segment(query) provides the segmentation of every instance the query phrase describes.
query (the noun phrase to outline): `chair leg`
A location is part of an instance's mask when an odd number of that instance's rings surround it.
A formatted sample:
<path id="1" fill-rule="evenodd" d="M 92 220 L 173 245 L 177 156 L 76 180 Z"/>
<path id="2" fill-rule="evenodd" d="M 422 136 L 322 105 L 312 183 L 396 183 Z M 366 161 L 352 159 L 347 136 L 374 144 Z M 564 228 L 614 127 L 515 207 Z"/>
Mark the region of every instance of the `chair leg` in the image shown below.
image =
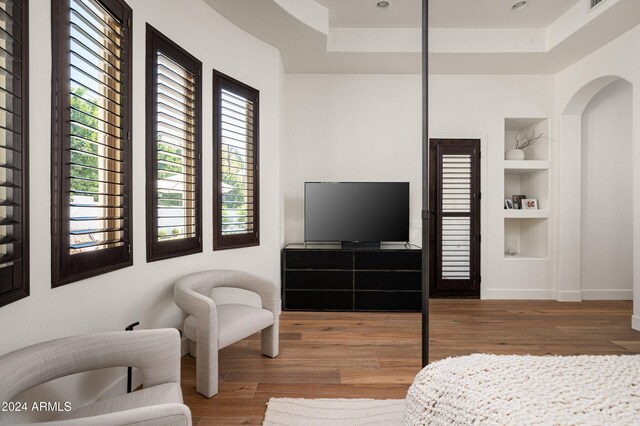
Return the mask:
<path id="1" fill-rule="evenodd" d="M 261 334 L 261 338 L 262 354 L 273 358 L 277 356 L 279 351 L 279 325 L 277 321 L 273 325 L 269 327 L 262 330 Z"/>
<path id="2" fill-rule="evenodd" d="M 217 342 L 212 343 L 206 341 L 202 341 L 196 344 L 197 357 L 196 358 L 196 368 L 197 384 L 196 388 L 197 392 L 208 398 L 212 397 L 218 393 L 218 351 Z"/>

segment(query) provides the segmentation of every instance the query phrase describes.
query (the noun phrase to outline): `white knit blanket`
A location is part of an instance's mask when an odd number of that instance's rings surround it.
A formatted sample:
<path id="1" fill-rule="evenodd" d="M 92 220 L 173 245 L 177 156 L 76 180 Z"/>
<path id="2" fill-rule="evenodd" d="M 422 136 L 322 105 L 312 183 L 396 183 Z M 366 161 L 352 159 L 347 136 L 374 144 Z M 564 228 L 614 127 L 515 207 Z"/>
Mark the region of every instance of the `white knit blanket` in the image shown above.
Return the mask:
<path id="1" fill-rule="evenodd" d="M 417 375 L 407 395 L 405 414 L 405 423 L 412 425 L 635 425 L 640 425 L 640 355 L 618 356 L 574 356 L 570 357 L 504 356 L 479 354 L 443 360 L 428 366 Z"/>

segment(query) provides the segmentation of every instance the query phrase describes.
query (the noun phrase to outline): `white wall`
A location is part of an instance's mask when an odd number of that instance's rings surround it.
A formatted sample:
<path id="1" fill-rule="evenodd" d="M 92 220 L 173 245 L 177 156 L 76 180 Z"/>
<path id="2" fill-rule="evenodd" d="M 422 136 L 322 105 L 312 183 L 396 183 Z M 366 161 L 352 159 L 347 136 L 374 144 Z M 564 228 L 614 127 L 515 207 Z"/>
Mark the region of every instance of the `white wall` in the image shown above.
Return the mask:
<path id="1" fill-rule="evenodd" d="M 319 180 L 342 181 L 398 180 L 411 182 L 411 241 L 420 245 L 421 159 L 421 81 L 418 75 L 314 75 L 288 74 L 286 78 L 286 125 L 283 143 L 283 179 L 285 198 L 285 241 L 290 242 L 303 242 L 303 182 Z M 504 117 L 552 117 L 554 112 L 554 85 L 552 76 L 499 76 L 433 75 L 430 79 L 430 138 L 477 138 L 482 140 L 482 298 L 554 298 L 554 286 L 551 260 L 515 264 L 504 260 L 503 249 L 504 228 L 502 215 L 503 197 Z"/>
<path id="2" fill-rule="evenodd" d="M 587 106 L 582 115 L 582 151 L 581 248 L 581 287 L 583 300 L 632 299 L 633 283 L 633 273 L 632 160 L 632 86 L 624 80 L 618 80 L 608 86 L 596 95 Z"/>
<path id="3" fill-rule="evenodd" d="M 421 91 L 420 76 L 402 75 L 395 76 L 381 75 L 300 75 L 288 74 L 286 78 L 286 104 L 285 115 L 287 122 L 283 144 L 283 152 L 285 211 L 285 242 L 303 242 L 303 186 L 305 181 L 410 181 L 410 206 L 411 242 L 420 243 L 419 218 L 421 207 Z"/>
<path id="4" fill-rule="evenodd" d="M 504 179 L 503 164 L 505 148 L 505 117 L 534 118 L 554 117 L 554 85 L 552 76 L 460 76 L 439 75 L 430 77 L 430 137 L 477 137 L 483 140 L 482 162 L 481 255 L 481 298 L 513 298 L 550 299 L 554 297 L 552 252 L 549 259 L 525 260 L 504 259 L 504 221 L 503 217 L 504 193 Z M 551 210 L 553 210 L 553 199 L 551 199 Z"/>
<path id="5" fill-rule="evenodd" d="M 279 139 L 280 100 L 282 68 L 278 51 L 232 25 L 200 0 L 127 0 L 133 10 L 133 91 L 133 254 L 134 266 L 51 290 L 50 219 L 50 81 L 51 55 L 50 2 L 41 1 L 31 9 L 30 33 L 31 97 L 30 109 L 31 231 L 31 296 L 0 308 L 0 354 L 34 343 L 63 336 L 124 329 L 130 322 L 141 321 L 141 328 L 176 327 L 181 325 L 182 314 L 173 301 L 173 283 L 176 278 L 194 271 L 217 268 L 235 268 L 250 271 L 279 282 L 280 217 L 281 213 Z M 151 263 L 145 263 L 145 25 L 147 21 L 203 62 L 203 253 Z M 259 247 L 212 252 L 212 67 L 260 89 L 261 231 Z M 77 380 L 78 399 L 94 397 L 115 376 L 96 381 Z"/>
<path id="6" fill-rule="evenodd" d="M 557 134 L 559 157 L 562 167 L 558 180 L 560 231 L 557 281 L 559 286 L 559 293 L 567 296 L 563 300 L 580 300 L 581 288 L 580 277 L 581 263 L 580 259 L 581 221 L 580 214 L 576 215 L 575 205 L 581 205 L 581 161 L 570 161 L 581 148 L 581 115 L 586 105 L 604 85 L 621 77 L 632 85 L 632 165 L 633 251 L 633 281 L 634 315 L 631 322 L 635 329 L 640 330 L 640 76 L 640 27 L 639 25 L 597 51 L 565 69 L 556 76 L 556 107 L 560 124 Z M 588 262 L 593 259 L 584 259 Z"/>

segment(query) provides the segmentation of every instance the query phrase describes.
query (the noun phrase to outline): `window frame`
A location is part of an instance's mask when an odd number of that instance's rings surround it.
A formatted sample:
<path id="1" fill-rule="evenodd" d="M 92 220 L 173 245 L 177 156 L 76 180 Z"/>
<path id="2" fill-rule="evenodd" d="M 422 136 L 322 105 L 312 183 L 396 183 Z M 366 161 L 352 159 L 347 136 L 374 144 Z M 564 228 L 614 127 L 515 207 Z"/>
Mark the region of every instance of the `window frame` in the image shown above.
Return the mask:
<path id="1" fill-rule="evenodd" d="M 259 170 L 260 156 L 259 143 L 260 123 L 259 90 L 252 87 L 214 69 L 213 74 L 213 137 L 214 165 L 213 182 L 214 186 L 213 197 L 214 212 L 213 217 L 213 250 L 220 250 L 260 246 L 260 187 Z M 254 153 L 253 175 L 254 199 L 253 197 L 254 227 L 251 233 L 232 235 L 222 235 L 222 170 L 221 166 L 222 146 L 221 98 L 223 89 L 229 90 L 251 100 L 254 106 L 254 124 L 252 145 Z"/>
<path id="2" fill-rule="evenodd" d="M 7 305 L 30 295 L 29 254 L 30 247 L 29 240 L 29 172 L 28 168 L 29 148 L 29 0 L 20 0 L 22 15 L 19 23 L 21 29 L 20 34 L 22 47 L 20 51 L 22 67 L 20 78 L 21 104 L 20 111 L 21 129 L 21 162 L 7 163 L 8 167 L 15 166 L 19 167 L 21 171 L 18 178 L 21 182 L 21 198 L 19 206 L 14 207 L 14 211 L 19 208 L 21 212 L 13 218 L 20 224 L 20 229 L 12 234 L 19 234 L 21 242 L 20 252 L 18 256 L 20 261 L 20 267 L 16 267 L 16 262 L 11 267 L 13 272 L 9 284 L 10 290 L 0 293 L 0 307 Z M 1 279 L 8 279 L 2 275 Z M 14 243 L 14 252 L 17 247 Z M 12 173 L 18 173 L 17 169 Z"/>
<path id="3" fill-rule="evenodd" d="M 157 261 L 177 257 L 199 253 L 203 252 L 202 237 L 202 62 L 188 52 L 152 26 L 147 23 L 146 29 L 146 186 L 147 262 Z M 194 74 L 195 78 L 195 135 L 194 142 L 196 175 L 195 180 L 195 215 L 196 237 L 176 240 L 158 241 L 157 236 L 158 223 L 157 169 L 157 141 L 155 137 L 157 130 L 157 68 L 156 55 L 159 51 L 178 64 Z"/>
<path id="4" fill-rule="evenodd" d="M 123 0 L 95 0 L 122 23 L 123 37 L 123 54 L 122 58 L 124 91 L 122 95 L 122 106 L 125 111 L 122 115 L 122 131 L 123 189 L 122 196 L 127 201 L 123 203 L 123 245 L 99 250 L 70 254 L 70 204 L 67 198 L 70 191 L 70 130 L 65 124 L 70 122 L 70 85 L 71 49 L 69 41 L 70 37 L 70 0 L 52 0 L 52 167 L 51 171 L 52 193 L 51 223 L 52 245 L 52 284 L 53 288 L 127 267 L 133 265 L 132 250 L 132 150 L 131 144 L 133 79 L 132 74 L 132 34 L 132 8 Z"/>

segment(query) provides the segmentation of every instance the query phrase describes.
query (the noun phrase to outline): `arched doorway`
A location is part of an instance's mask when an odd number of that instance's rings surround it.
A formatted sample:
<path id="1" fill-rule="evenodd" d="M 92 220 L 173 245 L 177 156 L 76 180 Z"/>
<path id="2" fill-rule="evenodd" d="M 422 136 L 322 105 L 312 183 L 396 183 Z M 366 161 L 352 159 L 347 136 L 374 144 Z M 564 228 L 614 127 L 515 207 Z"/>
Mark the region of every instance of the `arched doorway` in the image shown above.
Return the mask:
<path id="1" fill-rule="evenodd" d="M 631 169 L 632 113 L 632 85 L 626 80 L 616 76 L 605 76 L 597 79 L 586 85 L 573 96 L 561 114 L 558 149 L 559 215 L 558 301 L 579 301 L 585 299 L 626 299 L 632 292 L 633 243 L 632 238 L 633 219 L 631 210 L 632 189 Z M 625 256 L 620 262 L 624 271 L 620 276 L 610 276 L 609 279 L 632 280 L 619 288 L 620 292 L 605 292 L 601 274 L 590 276 L 596 268 L 608 265 L 601 272 L 606 275 L 611 266 L 611 260 L 607 256 Z M 612 138 L 626 139 L 611 144 L 611 149 L 618 149 L 622 152 L 606 151 L 607 126 L 615 126 L 622 123 L 629 128 L 624 129 L 608 127 Z M 612 123 L 603 124 L 613 108 L 618 108 L 623 104 L 627 111 L 621 111 Z M 618 202 L 626 197 L 629 203 L 618 211 L 605 204 Z M 614 162 L 622 159 L 619 175 L 607 177 L 607 171 L 615 170 Z M 620 178 L 629 180 L 615 190 L 625 195 L 608 193 Z M 624 227 L 629 229 L 617 246 L 614 234 L 619 234 Z M 599 226 L 603 229 L 592 229 Z"/>
<path id="2" fill-rule="evenodd" d="M 632 172 L 633 86 L 625 80 L 619 79 L 609 84 L 594 96 L 582 113 L 581 174 L 581 291 L 583 300 L 633 300 L 633 179 Z"/>

